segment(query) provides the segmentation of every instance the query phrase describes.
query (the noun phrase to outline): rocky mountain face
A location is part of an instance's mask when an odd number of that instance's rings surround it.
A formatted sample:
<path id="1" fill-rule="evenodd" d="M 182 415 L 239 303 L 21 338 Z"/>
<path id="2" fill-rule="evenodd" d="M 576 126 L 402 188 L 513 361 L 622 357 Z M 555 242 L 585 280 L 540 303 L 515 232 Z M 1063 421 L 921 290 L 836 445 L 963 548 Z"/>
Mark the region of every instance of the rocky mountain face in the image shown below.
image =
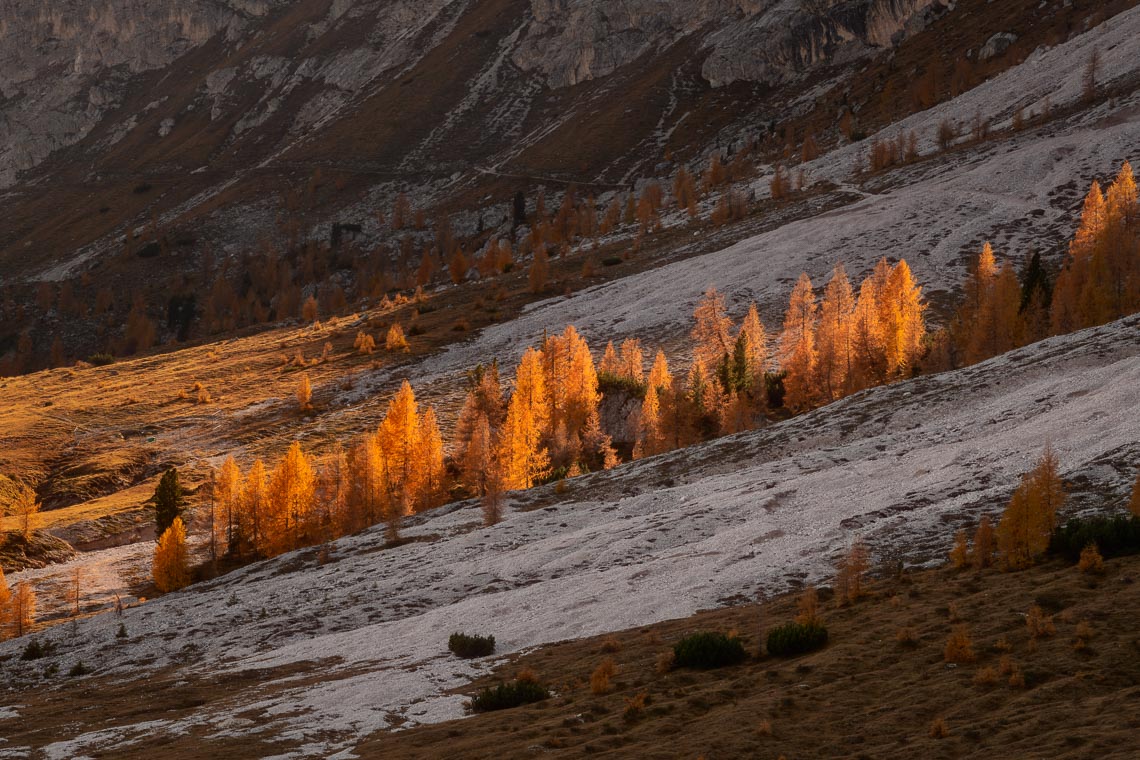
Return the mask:
<path id="1" fill-rule="evenodd" d="M 1 0 L 0 11 L 0 187 L 14 185 L 20 172 L 33 168 L 57 150 L 82 140 L 120 101 L 135 75 L 163 68 L 216 36 L 237 41 L 256 19 L 264 18 L 270 6 L 263 0 L 179 0 L 173 3 L 150 3 L 137 0 L 110 0 L 99 2 Z"/>
<path id="2" fill-rule="evenodd" d="M 393 281 L 414 270 L 438 223 L 450 224 L 457 235 L 510 234 L 511 199 L 521 191 L 532 207 L 541 189 L 555 205 L 568 187 L 608 205 L 609 196 L 672 177 L 682 164 L 700 173 L 714 151 L 728 162 L 743 145 L 757 145 L 759 164 L 798 158 L 798 146 L 810 132 L 823 145 L 845 144 L 853 132 L 840 137 L 841 118 L 855 113 L 857 132 L 867 135 L 919 107 L 910 89 L 933 59 L 943 72 L 928 81 L 947 98 L 948 82 L 964 60 L 1000 71 L 1010 60 L 1078 32 L 1103 3 L 1081 0 L 1019 0 L 695 0 L 210 0 L 0 0 L 0 352 L 0 365 L 15 354 L 41 354 L 20 366 L 46 366 L 48 347 L 61 338 L 66 359 L 115 348 L 107 336 L 121 331 L 134 302 L 143 302 L 151 320 L 165 319 L 173 290 L 205 300 L 216 276 L 227 270 L 240 291 L 244 286 L 232 267 L 239 257 L 267 246 L 292 259 L 307 242 L 329 247 L 342 224 L 351 231 L 354 249 L 322 271 L 347 272 L 367 256 L 383 260 Z M 118 294 L 100 331 L 47 305 L 59 291 L 90 310 L 105 290 Z M 390 211 L 402 191 L 429 219 L 421 230 L 394 229 Z M 1027 14 L 1041 22 L 1009 34 Z"/>
<path id="3" fill-rule="evenodd" d="M 83 151 L 90 156 L 116 143 L 166 101 L 167 77 L 193 78 L 199 95 L 186 108 L 206 108 L 213 122 L 232 115 L 229 139 L 259 128 L 287 104 L 292 112 L 285 141 L 321 140 L 320 127 L 349 107 L 353 99 L 389 84 L 440 45 L 462 19 L 493 1 L 442 0 L 385 2 L 373 0 L 183 0 L 167 4 L 122 0 L 81 3 L 73 0 L 1 1 L 0 13 L 0 186 L 11 186 L 55 152 L 84 140 L 106 119 L 115 118 L 100 140 Z M 714 88 L 738 81 L 774 84 L 790 80 L 812 68 L 887 47 L 921 27 L 941 5 L 937 0 L 703 0 L 697 4 L 638 0 L 531 0 L 528 6 L 513 5 L 507 26 L 472 30 L 475 38 L 498 37 L 499 43 L 467 80 L 482 98 L 502 99 L 498 87 L 513 80 L 503 69 L 514 67 L 540 88 L 559 89 L 606 76 L 688 38 L 696 38 L 701 77 Z M 122 113 L 125 95 L 145 73 L 167 70 L 141 111 Z M 187 72 L 175 63 L 212 42 L 216 53 Z M 152 138 L 165 139 L 184 113 L 166 113 Z M 292 94 L 305 90 L 303 102 L 293 102 Z"/>

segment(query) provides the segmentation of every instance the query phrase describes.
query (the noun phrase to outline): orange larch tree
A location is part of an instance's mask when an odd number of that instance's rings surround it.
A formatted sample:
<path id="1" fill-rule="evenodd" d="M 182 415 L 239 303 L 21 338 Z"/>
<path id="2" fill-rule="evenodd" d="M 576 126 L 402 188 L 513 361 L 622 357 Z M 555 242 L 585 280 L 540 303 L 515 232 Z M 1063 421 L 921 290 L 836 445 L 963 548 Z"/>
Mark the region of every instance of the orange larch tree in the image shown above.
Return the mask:
<path id="1" fill-rule="evenodd" d="M 817 384 L 827 401 L 835 400 L 844 395 L 854 360 L 854 328 L 855 298 L 843 265 L 839 264 L 834 269 L 832 277 L 825 290 L 820 311 L 820 318 L 816 336 L 817 356 L 815 361 Z"/>
<path id="2" fill-rule="evenodd" d="M 1032 565 L 1047 548 L 1051 532 L 1055 526 L 1057 513 L 1063 505 L 1066 497 L 1059 471 L 1059 460 L 1048 445 L 1034 469 L 1023 476 L 1003 514 L 997 528 L 996 535 L 998 549 L 1007 568 L 1018 569 Z"/>
<path id="3" fill-rule="evenodd" d="M 175 517 L 172 523 L 159 539 L 154 553 L 152 574 L 156 588 L 163 593 L 179 590 L 190 584 L 190 579 L 185 529 L 184 525 L 180 517 Z"/>
<path id="4" fill-rule="evenodd" d="M 706 368 L 714 368 L 720 366 L 725 357 L 731 354 L 733 344 L 730 335 L 732 320 L 727 316 L 724 298 L 715 288 L 710 287 L 705 293 L 694 310 L 695 325 L 690 335 L 695 342 L 694 359 L 702 362 Z"/>
<path id="5" fill-rule="evenodd" d="M 817 396 L 814 380 L 816 356 L 815 334 L 817 305 L 810 278 L 803 272 L 791 293 L 780 339 L 780 362 L 785 374 L 785 404 L 789 409 L 802 410 L 814 406 Z"/>

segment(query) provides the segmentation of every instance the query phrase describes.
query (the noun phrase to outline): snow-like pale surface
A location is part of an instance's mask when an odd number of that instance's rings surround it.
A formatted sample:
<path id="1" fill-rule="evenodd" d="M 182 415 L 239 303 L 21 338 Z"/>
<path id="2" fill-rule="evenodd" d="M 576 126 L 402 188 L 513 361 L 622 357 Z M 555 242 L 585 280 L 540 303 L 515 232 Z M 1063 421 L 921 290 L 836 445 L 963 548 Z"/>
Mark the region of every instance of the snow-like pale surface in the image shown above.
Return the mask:
<path id="1" fill-rule="evenodd" d="M 880 559 L 895 551 L 918 563 L 942 556 L 955 526 L 996 510 L 1048 440 L 1061 458 L 1063 474 L 1124 498 L 1140 449 L 1140 316 L 1108 326 L 1046 341 L 971 368 L 876 389 L 781 424 L 578 479 L 560 496 L 549 487 L 517 495 L 503 524 L 484 529 L 477 508 L 450 508 L 429 516 L 406 533 L 433 538 L 384 551 L 381 528 L 338 541 L 324 566 L 312 549 L 249 566 L 222 579 L 128 609 L 122 619 L 131 643 L 114 645 L 120 617 L 105 615 L 43 633 L 68 654 L 55 658 L 63 669 L 76 659 L 99 663 L 100 672 L 137 678 L 140 668 L 178 664 L 204 672 L 268 669 L 304 662 L 319 663 L 325 678 L 315 685 L 290 686 L 289 678 L 229 697 L 225 705 L 186 720 L 61 737 L 56 756 L 87 752 L 198 724 L 223 737 L 268 727 L 308 748 L 298 754 L 319 756 L 351 746 L 354 739 L 391 725 L 391 715 L 419 724 L 462 716 L 462 698 L 445 694 L 491 663 L 458 661 L 446 654 L 447 635 L 458 629 L 494 633 L 501 655 L 538 645 L 691 614 L 727 601 L 778 592 L 799 581 L 826 577 L 833 558 L 856 534 L 866 536 Z M 254 725 L 233 717 L 251 708 L 263 716 Z M 0 644 L 0 656 L 21 645 Z"/>
<path id="2" fill-rule="evenodd" d="M 172 664 L 205 674 L 316 663 L 326 677 L 316 685 L 281 674 L 184 719 L 62 735 L 48 756 L 68 757 L 99 752 L 196 727 L 222 737 L 269 729 L 299 745 L 293 756 L 326 756 L 351 747 L 356 739 L 399 722 L 433 722 L 462 716 L 462 697 L 445 695 L 494 663 L 458 661 L 446 654 L 446 638 L 454 629 L 493 633 L 503 655 L 554 641 L 647 624 L 828 576 L 832 558 L 857 534 L 866 537 L 880 558 L 898 553 L 920 563 L 942 556 L 955 527 L 1001 507 L 1019 476 L 1050 440 L 1067 475 L 1087 485 L 1078 506 L 1103 503 L 1091 493 L 1123 494 L 1140 454 L 1140 318 L 1043 342 L 972 368 L 874 390 L 775 426 L 571 481 L 563 495 L 548 488 L 517 495 L 503 524 L 483 529 L 477 509 L 453 506 L 425 517 L 405 532 L 426 539 L 385 551 L 380 528 L 338 541 L 325 565 L 311 549 L 250 566 L 211 583 L 127 609 L 123 617 L 104 615 L 44 632 L 65 653 L 31 667 L 12 660 L 1 665 L 0 686 L 12 675 L 27 678 L 54 660 L 64 672 L 76 659 L 127 680 Z M 736 314 L 755 298 L 773 328 L 792 280 L 805 268 L 820 285 L 834 262 L 843 260 L 852 276 L 863 276 L 880 256 L 905 257 L 927 288 L 945 291 L 961 282 L 966 255 L 991 238 L 1002 254 L 1033 239 L 1053 246 L 1068 236 L 1089 178 L 1114 172 L 1140 139 L 1140 109 L 1134 95 L 1065 122 L 893 173 L 894 188 L 814 218 L 795 222 L 727 248 L 532 306 L 513 322 L 488 328 L 467 343 L 360 383 L 343 414 L 355 414 L 376 385 L 409 375 L 420 391 L 495 355 L 508 363 L 543 332 L 573 322 L 591 341 L 634 335 L 649 343 L 685 333 L 693 305 L 708 284 L 725 290 Z M 1140 8 L 1027 62 L 954 101 L 912 118 L 925 136 L 948 112 L 964 123 L 978 110 L 999 118 L 1024 96 L 1030 102 L 1052 92 L 1055 105 L 1075 98 L 1072 82 L 1091 44 L 1101 49 L 1105 70 L 1123 77 L 1139 68 Z M 89 553 L 90 595 L 107 599 L 127 585 L 124 574 L 144 563 L 149 545 Z M 813 167 L 813 177 L 845 177 L 853 148 Z M 62 591 L 67 566 L 13 575 Z M 129 644 L 115 641 L 120 621 L 129 631 Z M 0 643 L 0 657 L 11 654 L 22 642 Z M 0 756 L 19 756 L 21 749 L 0 744 Z M 17 716 L 0 708 L 0 726 Z"/>

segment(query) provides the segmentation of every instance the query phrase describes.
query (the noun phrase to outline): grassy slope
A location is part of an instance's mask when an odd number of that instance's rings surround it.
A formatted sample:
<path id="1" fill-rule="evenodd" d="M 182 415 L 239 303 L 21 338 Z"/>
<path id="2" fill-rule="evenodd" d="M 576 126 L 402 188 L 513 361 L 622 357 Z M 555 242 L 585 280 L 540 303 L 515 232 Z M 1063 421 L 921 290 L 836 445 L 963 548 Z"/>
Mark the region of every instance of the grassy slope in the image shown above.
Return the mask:
<path id="1" fill-rule="evenodd" d="M 1134 757 L 1137 750 L 1135 700 L 1140 697 L 1140 643 L 1133 624 L 1140 613 L 1139 557 L 1110 560 L 1104 577 L 1087 576 L 1058 561 L 1019 573 L 922 571 L 874 583 L 870 596 L 851 607 L 823 611 L 833 643 L 820 652 L 786 660 L 764 657 L 720 670 L 657 672 L 655 662 L 681 636 L 700 629 L 738 630 L 754 654 L 761 630 L 794 617 L 796 598 L 788 595 L 764 604 L 726 608 L 648 627 L 544 647 L 511 660 L 497 671 L 504 678 L 524 667 L 533 668 L 557 693 L 546 702 L 452 722 L 375 735 L 356 749 L 364 757 L 430 758 L 445 755 L 467 758 L 521 757 L 535 755 L 659 758 L 812 757 Z M 1003 675 L 996 685 L 978 686 L 972 682 L 980 668 L 998 666 L 1001 655 L 993 646 L 1002 636 L 1013 646 L 1010 655 L 1025 676 L 1025 688 L 1011 687 Z M 974 665 L 947 665 L 942 650 L 953 626 L 950 609 L 970 628 L 978 658 Z M 1032 650 L 1024 615 L 1034 602 L 1053 613 L 1056 633 Z M 590 672 L 608 656 L 620 667 L 612 693 L 591 695 Z M 1074 650 L 1074 630 L 1080 621 L 1089 621 L 1096 633 L 1086 650 Z M 632 722 L 622 717 L 628 699 L 645 692 L 648 708 Z M 895 633 L 902 627 L 915 627 L 919 637 L 916 646 L 899 645 Z M 941 740 L 928 737 L 930 724 L 943 717 L 951 733 Z"/>
<path id="2" fill-rule="evenodd" d="M 730 607 L 610 635 L 555 644 L 510 659 L 496 671 L 501 678 L 530 667 L 556 691 L 556 697 L 540 704 L 369 737 L 355 749 L 360 757 L 439 758 L 510 758 L 536 755 L 656 758 L 817 757 L 1133 757 L 1136 750 L 1134 704 L 1140 693 L 1140 645 L 1133 623 L 1140 612 L 1139 557 L 1108 560 L 1105 576 L 1087 576 L 1058 561 L 1017 573 L 929 570 L 874 582 L 867 598 L 849 608 L 824 607 L 832 643 L 820 652 L 785 660 L 763 657 L 720 670 L 657 672 L 656 661 L 680 637 L 696 630 L 737 630 L 755 653 L 760 631 L 794 616 L 795 596 L 782 596 L 760 605 Z M 231 694 L 288 675 L 292 685 L 327 681 L 317 663 L 288 669 L 217 677 L 200 673 L 158 673 L 143 680 L 102 677 L 72 679 L 60 674 L 6 695 L 6 701 L 23 705 L 18 719 L 0 717 L 0 732 L 15 746 L 41 747 L 77 732 L 76 715 L 87 730 L 134 725 L 147 720 L 178 720 L 202 709 L 224 709 Z M 299 746 L 301 739 L 265 733 L 239 737 L 212 737 L 207 725 L 161 739 L 165 758 L 209 757 L 224 748 L 228 757 L 257 757 Z M 976 686 L 972 679 L 982 667 L 997 667 L 1001 655 L 993 645 L 1004 636 L 1027 685 L 1012 688 L 1003 677 L 994 685 Z M 975 664 L 952 666 L 943 662 L 943 646 L 954 625 L 951 609 L 971 630 L 978 658 Z M 1024 617 L 1034 602 L 1053 614 L 1057 634 L 1031 646 Z M 607 656 L 619 665 L 610 694 L 591 695 L 589 674 Z M 142 736 L 140 742 L 115 748 L 115 758 L 151 757 L 157 747 Z M 1085 620 L 1096 630 L 1086 650 L 1073 649 L 1074 630 Z M 622 717 L 628 698 L 645 692 L 647 709 L 632 721 Z M 908 626 L 918 630 L 917 646 L 899 645 L 895 631 Z M 931 739 L 928 727 L 939 717 L 950 727 L 947 738 Z M 235 715 L 235 721 L 259 720 L 256 710 Z M 470 691 L 495 680 L 491 677 L 471 685 Z"/>

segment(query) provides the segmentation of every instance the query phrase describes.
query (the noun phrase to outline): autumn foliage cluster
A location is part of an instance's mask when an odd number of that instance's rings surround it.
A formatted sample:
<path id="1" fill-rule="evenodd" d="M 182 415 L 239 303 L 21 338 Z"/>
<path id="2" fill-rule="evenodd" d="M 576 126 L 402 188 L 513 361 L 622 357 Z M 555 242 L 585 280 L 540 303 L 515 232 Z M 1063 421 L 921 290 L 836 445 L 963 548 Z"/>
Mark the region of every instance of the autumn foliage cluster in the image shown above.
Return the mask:
<path id="1" fill-rule="evenodd" d="M 935 366 L 951 368 L 975 363 L 1052 335 L 1058 335 L 1101 324 L 1140 311 L 1140 207 L 1131 166 L 1126 162 L 1105 194 L 1095 181 L 1085 199 L 1079 227 L 1072 241 L 1063 267 L 1053 283 L 1038 254 L 1033 254 L 1019 274 L 1009 262 L 1000 265 L 990 244 L 985 244 L 971 270 L 964 288 L 964 299 L 950 323 L 934 339 Z"/>
<path id="2" fill-rule="evenodd" d="M 433 408 L 420 411 L 410 384 L 405 382 L 390 403 L 385 418 L 376 431 L 365 434 L 346 451 L 339 447 L 319 464 L 295 441 L 271 472 L 261 459 L 255 459 L 243 474 L 233 457 L 228 457 L 215 474 L 211 490 L 211 546 L 215 555 L 242 558 L 273 556 L 306 545 L 316 544 L 386 520 L 394 534 L 402 517 L 442 503 L 444 498 L 443 447 Z"/>

